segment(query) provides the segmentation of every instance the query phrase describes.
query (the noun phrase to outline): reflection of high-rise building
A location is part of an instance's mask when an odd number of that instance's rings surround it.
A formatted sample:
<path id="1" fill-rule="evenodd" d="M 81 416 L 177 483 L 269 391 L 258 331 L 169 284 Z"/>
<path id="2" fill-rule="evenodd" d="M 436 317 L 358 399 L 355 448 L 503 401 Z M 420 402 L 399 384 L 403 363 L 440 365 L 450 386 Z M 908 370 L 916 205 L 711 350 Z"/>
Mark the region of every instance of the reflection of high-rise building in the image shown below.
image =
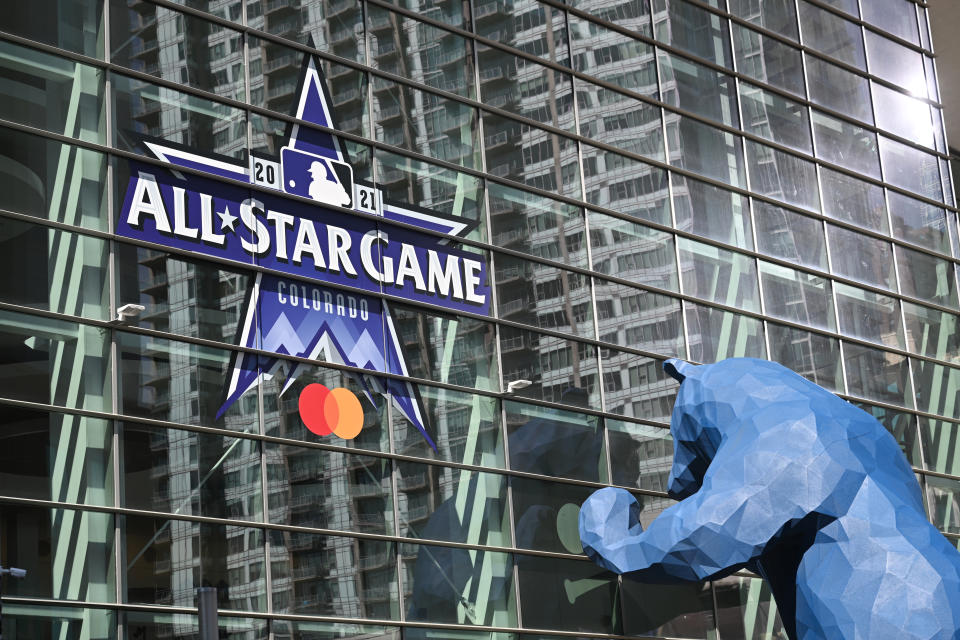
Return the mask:
<path id="1" fill-rule="evenodd" d="M 579 556 L 577 506 L 601 483 L 632 489 L 645 525 L 672 503 L 667 494 L 673 450 L 667 427 L 677 386 L 660 371 L 665 356 L 704 362 L 746 355 L 779 361 L 871 412 L 893 433 L 919 475 L 934 523 L 954 542 L 960 541 L 960 469 L 956 457 L 958 362 L 957 220 L 925 7 L 909 0 L 844 1 L 532 0 L 200 0 L 42 0 L 6 10 L 0 21 L 0 264 L 0 406 L 0 561 L 29 569 L 27 580 L 5 583 L 3 632 L 13 638 L 196 638 L 195 588 L 217 587 L 222 631 L 230 638 L 500 638 L 549 632 L 552 636 L 784 637 L 774 604 L 759 577 L 742 571 L 711 584 L 668 587 L 619 581 Z M 343 291 L 385 305 L 403 367 L 376 371 L 344 368 L 327 340 L 310 361 L 283 350 L 276 370 L 255 288 L 273 271 L 253 252 L 222 260 L 117 235 L 132 172 L 165 170 L 149 146 L 160 144 L 241 167 L 278 156 L 294 123 L 305 60 L 313 53 L 323 74 L 333 121 L 357 184 L 375 184 L 384 198 L 466 224 L 454 245 L 485 264 L 490 306 L 452 312 L 440 295 L 418 302 L 388 281 L 378 292 Z M 313 383 L 349 391 L 362 406 L 362 430 L 351 441 L 311 431 L 301 418 L 300 392 Z M 253 351 L 259 382 L 223 410 L 239 359 Z M 352 219 L 399 238 L 400 225 L 358 212 Z M 170 198 L 198 177 L 190 168 L 170 174 Z M 245 223 L 214 196 L 210 211 L 227 225 Z M 112 322 L 117 307 L 132 303 L 145 309 L 126 324 Z M 397 399 L 407 383 L 421 417 L 414 421 Z M 338 289 L 317 269 L 298 277 Z M 252 186 L 284 206 L 296 200 Z"/>

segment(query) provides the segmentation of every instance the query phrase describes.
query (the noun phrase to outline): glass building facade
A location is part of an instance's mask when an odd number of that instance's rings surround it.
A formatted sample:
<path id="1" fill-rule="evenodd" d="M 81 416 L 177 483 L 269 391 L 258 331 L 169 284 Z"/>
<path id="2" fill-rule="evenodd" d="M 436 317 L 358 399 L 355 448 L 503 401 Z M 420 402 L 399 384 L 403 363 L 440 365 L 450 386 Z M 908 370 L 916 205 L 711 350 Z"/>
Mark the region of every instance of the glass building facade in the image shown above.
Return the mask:
<path id="1" fill-rule="evenodd" d="M 659 368 L 665 356 L 705 363 L 740 355 L 776 360 L 869 411 L 894 434 L 918 474 L 932 523 L 960 545 L 960 368 L 957 218 L 925 4 L 906 0 L 68 0 L 37 0 L 5 6 L 0 24 L 0 563 L 28 569 L 25 580 L 5 579 L 2 604 L 4 638 L 197 638 L 196 587 L 217 587 L 222 637 L 238 640 L 394 639 L 543 640 L 550 638 L 784 638 L 774 603 L 760 579 L 746 572 L 710 583 L 660 587 L 621 580 L 585 559 L 577 535 L 577 506 L 598 486 L 619 485 L 635 492 L 646 524 L 671 503 L 664 490 L 673 452 L 668 427 L 676 386 Z M 247 164 L 252 154 L 277 154 L 294 111 L 303 59 L 312 54 L 320 62 L 355 178 L 375 184 L 387 197 L 473 223 L 457 246 L 486 260 L 493 303 L 489 314 L 461 313 L 384 294 L 436 451 L 393 403 L 378 396 L 363 401 L 363 430 L 353 441 L 316 437 L 298 414 L 297 395 L 310 382 L 356 390 L 371 372 L 313 361 L 291 382 L 273 375 L 218 416 L 251 288 L 262 266 L 211 259 L 115 234 L 132 161 L 150 163 L 143 140 L 161 140 Z M 111 323 L 117 308 L 130 302 L 146 307 L 132 322 Z"/>

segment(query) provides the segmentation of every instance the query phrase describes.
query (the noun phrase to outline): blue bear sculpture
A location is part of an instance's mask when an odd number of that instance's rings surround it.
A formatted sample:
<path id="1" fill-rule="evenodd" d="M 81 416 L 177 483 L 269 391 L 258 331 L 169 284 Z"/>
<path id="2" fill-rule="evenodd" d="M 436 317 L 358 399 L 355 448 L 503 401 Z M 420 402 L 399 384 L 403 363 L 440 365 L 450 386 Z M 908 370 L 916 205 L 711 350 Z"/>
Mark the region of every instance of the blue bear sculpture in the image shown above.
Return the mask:
<path id="1" fill-rule="evenodd" d="M 681 383 L 671 420 L 674 452 L 668 494 L 681 501 L 662 512 L 644 532 L 638 522 L 639 507 L 632 495 L 622 489 L 604 488 L 591 495 L 581 509 L 579 524 L 583 548 L 592 559 L 609 570 L 646 582 L 700 581 L 720 578 L 745 567 L 767 579 L 789 636 L 794 639 L 825 638 L 960 638 L 960 554 L 926 519 L 919 483 L 894 438 L 870 415 L 779 364 L 753 359 L 732 359 L 700 367 L 669 359 L 663 368 Z"/>

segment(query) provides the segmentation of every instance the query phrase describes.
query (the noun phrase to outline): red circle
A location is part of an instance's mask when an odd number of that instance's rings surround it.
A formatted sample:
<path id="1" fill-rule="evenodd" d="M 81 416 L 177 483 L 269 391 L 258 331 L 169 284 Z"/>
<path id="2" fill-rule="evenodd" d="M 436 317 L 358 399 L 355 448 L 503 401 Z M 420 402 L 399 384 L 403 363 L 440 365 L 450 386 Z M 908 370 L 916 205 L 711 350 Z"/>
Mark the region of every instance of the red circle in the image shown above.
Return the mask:
<path id="1" fill-rule="evenodd" d="M 330 392 L 328 388 L 318 383 L 313 383 L 306 386 L 300 393 L 298 404 L 300 416 L 305 425 L 312 433 L 323 436 L 332 433 L 334 424 L 329 423 L 326 418 L 325 403 Z"/>

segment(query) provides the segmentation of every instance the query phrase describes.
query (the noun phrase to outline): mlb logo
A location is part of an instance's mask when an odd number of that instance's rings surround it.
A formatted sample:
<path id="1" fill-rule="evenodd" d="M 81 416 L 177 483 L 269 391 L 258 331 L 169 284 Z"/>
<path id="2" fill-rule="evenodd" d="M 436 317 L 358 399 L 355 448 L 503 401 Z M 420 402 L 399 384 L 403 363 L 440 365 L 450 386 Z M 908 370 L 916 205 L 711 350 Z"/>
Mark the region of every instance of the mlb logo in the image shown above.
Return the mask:
<path id="1" fill-rule="evenodd" d="M 348 164 L 320 156 L 300 151 L 290 147 L 284 147 L 281 152 L 282 187 L 285 192 L 313 199 L 321 203 L 351 208 L 353 207 L 353 186 L 352 169 Z"/>

